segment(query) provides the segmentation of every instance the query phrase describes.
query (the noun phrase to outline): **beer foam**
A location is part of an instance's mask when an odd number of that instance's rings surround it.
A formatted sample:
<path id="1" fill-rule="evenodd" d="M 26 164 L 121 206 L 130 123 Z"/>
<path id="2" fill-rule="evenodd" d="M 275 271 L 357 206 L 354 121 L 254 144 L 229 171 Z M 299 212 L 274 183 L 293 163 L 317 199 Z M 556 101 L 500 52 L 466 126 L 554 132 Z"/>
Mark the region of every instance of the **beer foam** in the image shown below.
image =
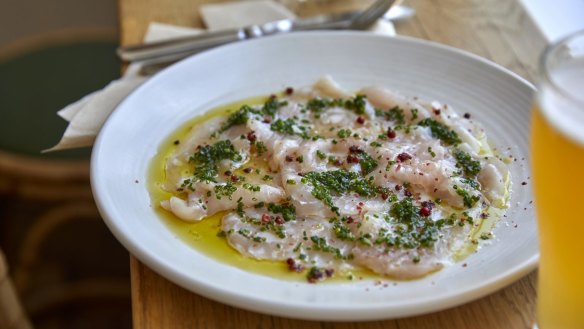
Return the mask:
<path id="1" fill-rule="evenodd" d="M 568 137 L 575 142 L 584 145 L 584 58 L 554 69 L 549 76 L 550 81 L 543 82 L 540 86 L 539 95 L 539 106 L 542 113 L 546 119 L 555 129 Z"/>

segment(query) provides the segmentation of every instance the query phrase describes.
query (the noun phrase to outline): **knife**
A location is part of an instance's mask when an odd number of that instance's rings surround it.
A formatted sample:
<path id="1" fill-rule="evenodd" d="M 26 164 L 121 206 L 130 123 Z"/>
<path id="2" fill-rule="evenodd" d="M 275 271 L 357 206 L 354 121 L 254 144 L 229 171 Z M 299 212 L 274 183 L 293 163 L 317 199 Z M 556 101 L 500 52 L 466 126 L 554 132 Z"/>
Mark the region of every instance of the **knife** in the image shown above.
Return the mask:
<path id="1" fill-rule="evenodd" d="M 198 35 L 178 38 L 157 42 L 136 45 L 118 48 L 117 53 L 122 60 L 131 62 L 135 61 L 165 57 L 169 55 L 186 57 L 184 56 L 195 53 L 221 45 L 238 41 L 277 34 L 295 31 L 334 29 L 345 29 L 349 27 L 351 22 L 351 18 L 355 17 L 360 12 L 349 12 L 340 14 L 317 16 L 311 17 L 304 19 L 286 19 L 255 25 L 248 26 L 241 28 L 207 32 Z"/>
<path id="2" fill-rule="evenodd" d="M 350 27 L 353 18 L 359 15 L 359 11 L 338 14 L 315 16 L 303 19 L 297 19 L 293 20 L 287 19 L 235 29 L 207 32 L 203 34 L 150 43 L 117 48 L 117 54 L 122 60 L 130 62 L 142 60 L 153 60 L 153 65 L 157 62 L 166 63 L 180 59 L 201 51 L 227 43 L 276 34 L 297 31 L 335 29 L 346 29 Z M 402 5 L 398 5 L 393 7 L 382 16 L 383 19 L 395 21 L 410 17 L 416 13 L 413 9 Z"/>

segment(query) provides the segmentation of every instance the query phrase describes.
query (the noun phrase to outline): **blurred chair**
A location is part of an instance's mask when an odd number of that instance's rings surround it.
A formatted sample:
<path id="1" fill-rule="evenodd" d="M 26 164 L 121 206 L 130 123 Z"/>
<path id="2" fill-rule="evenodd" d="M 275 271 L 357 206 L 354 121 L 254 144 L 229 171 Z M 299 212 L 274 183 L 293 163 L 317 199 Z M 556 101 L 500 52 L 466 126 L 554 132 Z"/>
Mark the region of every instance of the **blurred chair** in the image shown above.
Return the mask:
<path id="1" fill-rule="evenodd" d="M 130 326 L 130 302 L 127 252 L 118 243 L 104 225 L 94 204 L 89 181 L 89 165 L 90 149 L 44 154 L 39 152 L 57 143 L 67 124 L 55 114 L 57 110 L 91 92 L 101 88 L 119 76 L 119 64 L 115 56 L 117 41 L 115 30 L 103 31 L 72 29 L 21 40 L 7 47 L 0 45 L 0 180 L 0 245 L 11 268 L 9 281 L 3 257 L 2 262 L 0 298 L 0 328 L 19 323 L 23 308 L 37 328 L 126 328 Z M 18 294 L 21 303 L 12 303 Z M 5 301 L 14 307 L 5 309 Z M 22 323 L 31 324 L 23 317 Z"/>
<path id="2" fill-rule="evenodd" d="M 24 311 L 11 280 L 8 275 L 8 270 L 3 253 L 0 249 L 0 328 L 7 329 L 27 329 L 32 328 L 31 324 Z"/>
<path id="3" fill-rule="evenodd" d="M 18 246 L 13 246 L 14 260 L 14 279 L 17 289 L 24 294 L 32 289 L 30 282 L 32 277 L 37 273 L 39 259 L 42 255 L 43 245 L 50 240 L 51 234 L 67 223 L 84 219 L 101 220 L 99 214 L 94 206 L 89 181 L 89 161 L 85 159 L 44 159 L 40 157 L 25 156 L 4 151 L 0 151 L 0 196 L 13 201 L 13 205 L 17 203 L 22 203 L 38 210 L 26 214 L 29 223 L 24 223 L 18 219 L 22 214 L 7 214 L 6 221 L 19 220 L 17 224 L 4 223 L 6 232 L 19 236 Z M 10 228 L 20 226 L 21 235 Z"/>

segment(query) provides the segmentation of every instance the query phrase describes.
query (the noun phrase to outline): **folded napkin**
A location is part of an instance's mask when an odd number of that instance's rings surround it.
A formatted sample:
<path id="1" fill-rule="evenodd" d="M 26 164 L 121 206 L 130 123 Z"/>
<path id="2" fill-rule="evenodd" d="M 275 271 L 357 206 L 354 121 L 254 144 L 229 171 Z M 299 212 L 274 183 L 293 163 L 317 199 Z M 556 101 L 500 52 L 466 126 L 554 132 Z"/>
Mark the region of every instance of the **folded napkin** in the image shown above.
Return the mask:
<path id="1" fill-rule="evenodd" d="M 136 88 L 149 78 L 140 74 L 140 69 L 146 62 L 133 62 L 128 68 L 122 78 L 113 81 L 103 88 L 88 95 L 58 111 L 57 114 L 70 123 L 59 143 L 44 152 L 91 146 L 104 123 L 108 117 L 121 101 Z M 201 7 L 201 14 L 204 21 L 209 30 L 213 30 L 238 27 L 254 24 L 260 24 L 281 19 L 294 18 L 294 14 L 278 3 L 271 0 L 259 0 L 207 5 Z M 144 38 L 145 43 L 178 37 L 198 34 L 204 30 L 157 23 L 151 23 Z M 379 20 L 370 30 L 375 33 L 390 36 L 395 35 L 395 30 L 392 23 L 386 20 Z"/>

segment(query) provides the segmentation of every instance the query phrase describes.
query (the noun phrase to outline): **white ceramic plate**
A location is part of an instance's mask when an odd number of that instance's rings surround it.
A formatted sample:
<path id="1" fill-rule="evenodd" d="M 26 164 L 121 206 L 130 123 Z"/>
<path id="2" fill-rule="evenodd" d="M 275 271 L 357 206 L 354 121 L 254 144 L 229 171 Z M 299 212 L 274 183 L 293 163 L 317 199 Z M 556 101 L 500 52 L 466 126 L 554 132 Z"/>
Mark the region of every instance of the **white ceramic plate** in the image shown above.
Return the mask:
<path id="1" fill-rule="evenodd" d="M 516 280 L 535 268 L 538 257 L 536 231 L 528 171 L 528 135 L 529 111 L 533 86 L 505 69 L 473 55 L 440 45 L 403 37 L 392 38 L 357 32 L 319 32 L 291 34 L 229 45 L 191 57 L 158 74 L 135 91 L 112 114 L 101 131 L 93 150 L 91 177 L 96 202 L 109 228 L 124 246 L 144 263 L 163 276 L 189 290 L 224 303 L 259 312 L 304 319 L 348 321 L 383 319 L 420 314 L 447 308 L 484 296 Z M 494 144 L 505 154 L 510 154 L 519 159 L 511 164 L 513 179 L 512 207 L 494 231 L 495 239 L 464 261 L 423 279 L 384 286 L 368 280 L 343 283 L 312 284 L 284 281 L 243 271 L 211 259 L 189 246 L 171 232 L 153 210 L 146 187 L 147 168 L 161 141 L 185 121 L 221 104 L 278 91 L 288 86 L 303 86 L 311 84 L 324 74 L 330 74 L 349 90 L 374 84 L 390 87 L 409 95 L 446 102 L 462 113 L 468 112 L 484 125 Z"/>

